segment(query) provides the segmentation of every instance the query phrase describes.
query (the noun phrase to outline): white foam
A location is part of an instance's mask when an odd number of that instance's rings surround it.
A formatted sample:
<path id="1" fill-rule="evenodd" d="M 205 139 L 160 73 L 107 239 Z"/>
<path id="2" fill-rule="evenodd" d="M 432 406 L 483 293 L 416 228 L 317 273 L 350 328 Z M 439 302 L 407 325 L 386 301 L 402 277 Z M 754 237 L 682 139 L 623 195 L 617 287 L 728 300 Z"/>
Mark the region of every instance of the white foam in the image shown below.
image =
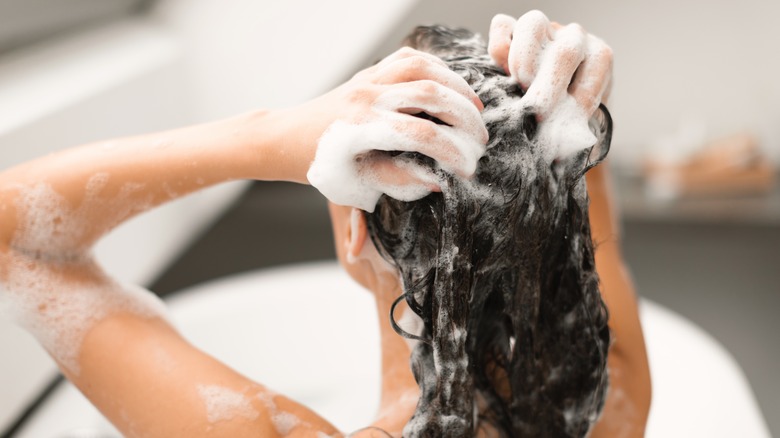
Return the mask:
<path id="1" fill-rule="evenodd" d="M 36 252 L 61 253 L 67 249 L 73 248 L 82 238 L 85 232 L 85 227 L 80 227 L 75 224 L 78 220 L 75 216 L 73 209 L 64 198 L 55 192 L 48 184 L 42 182 L 32 186 L 23 188 L 19 190 L 16 204 L 18 221 L 18 226 L 11 243 L 13 247 L 23 249 L 29 252 Z M 95 190 L 93 184 L 91 190 Z"/>
<path id="2" fill-rule="evenodd" d="M 96 174 L 89 178 L 86 185 L 86 198 L 89 199 L 99 195 L 101 190 L 106 186 L 110 178 L 110 174 L 103 172 Z"/>
<path id="3" fill-rule="evenodd" d="M 250 399 L 241 393 L 219 385 L 198 385 L 197 390 L 205 405 L 207 413 L 207 418 L 210 423 L 215 423 L 221 421 L 231 420 L 237 417 L 241 417 L 249 420 L 253 420 L 259 417 L 259 413 L 252 405 Z"/>
<path id="4" fill-rule="evenodd" d="M 311 425 L 307 422 L 302 420 L 294 414 L 279 409 L 274 400 L 277 394 L 274 391 L 266 390 L 257 394 L 256 398 L 262 402 L 268 411 L 271 420 L 274 427 L 279 434 L 284 436 L 288 434 L 296 427 L 300 425 L 311 428 Z"/>
<path id="5" fill-rule="evenodd" d="M 557 32 L 553 41 L 544 41 L 541 52 L 533 58 L 537 64 L 535 68 L 512 73 L 523 81 L 531 84 L 527 92 L 519 101 L 510 96 L 502 96 L 497 105 L 484 111 L 483 117 L 487 123 L 493 122 L 520 123 L 519 117 L 531 112 L 538 116 L 538 126 L 535 141 L 540 145 L 546 164 L 558 159 L 564 159 L 582 150 L 594 146 L 598 140 L 589 127 L 590 116 L 567 91 L 568 82 L 563 83 L 556 70 L 561 67 L 556 63 L 546 62 L 556 51 L 571 49 L 586 52 L 587 44 L 599 44 L 601 40 L 593 39 L 582 41 L 583 37 L 576 28 L 566 28 Z M 533 20 L 547 20 L 541 12 L 535 10 Z M 529 25 L 524 28 L 515 28 L 515 33 L 534 30 Z M 482 89 L 493 88 L 491 83 L 484 83 Z M 506 78 L 496 77 L 489 81 L 502 81 Z M 534 77 L 526 76 L 532 72 L 536 72 Z M 531 57 L 530 51 L 524 56 Z M 527 50 L 537 50 L 530 46 Z M 524 37 L 530 38 L 531 34 Z"/>
<path id="6" fill-rule="evenodd" d="M 149 292 L 137 287 L 118 284 L 103 274 L 93 262 L 89 251 L 81 243 L 90 229 L 88 212 L 105 199 L 99 195 L 108 182 L 109 174 L 102 173 L 94 175 L 86 184 L 84 199 L 76 209 L 44 182 L 31 186 L 17 187 L 17 227 L 11 240 L 12 251 L 2 255 L 3 281 L 0 300 L 2 311 L 37 338 L 42 345 L 67 371 L 77 375 L 80 369 L 78 359 L 83 338 L 95 324 L 109 315 L 120 312 L 127 312 L 144 317 L 164 317 L 165 311 L 163 303 Z M 122 188 L 119 195 L 109 201 L 120 204 L 123 198 L 138 189 L 138 185 L 129 184 Z M 118 215 L 129 214 L 133 207 L 125 207 Z"/>
<path id="7" fill-rule="evenodd" d="M 36 253 L 42 256 L 59 256 L 67 258 L 89 249 L 83 245 L 91 243 L 86 237 L 88 233 L 93 232 L 88 216 L 97 208 L 109 211 L 113 214 L 115 224 L 136 212 L 143 211 L 149 207 L 149 203 L 128 202 L 128 198 L 144 186 L 140 183 L 125 183 L 117 195 L 111 197 L 101 196 L 101 192 L 108 183 L 110 177 L 106 172 L 93 175 L 86 183 L 84 197 L 79 206 L 73 206 L 47 183 L 42 182 L 29 186 L 19 187 L 16 202 L 18 225 L 11 242 L 13 248 L 30 253 Z"/>
<path id="8" fill-rule="evenodd" d="M 275 429 L 280 435 L 285 436 L 290 433 L 293 429 L 301 423 L 300 419 L 296 416 L 290 413 L 286 412 L 278 412 L 270 416 Z"/>
<path id="9" fill-rule="evenodd" d="M 550 62 L 550 57 L 556 55 L 578 53 L 581 60 L 586 54 L 587 40 L 581 28 L 573 25 L 564 27 L 555 32 L 554 39 L 544 45 L 538 57 L 539 69 L 536 77 L 521 101 L 524 108 L 533 110 L 541 117 L 537 132 L 537 141 L 545 147 L 546 152 L 543 157 L 549 162 L 558 158 L 565 158 L 578 151 L 593 146 L 597 140 L 589 128 L 590 116 L 567 91 L 570 78 L 561 77 L 559 71 L 568 60 L 561 62 Z"/>
<path id="10" fill-rule="evenodd" d="M 594 146 L 598 140 L 589 127 L 590 118 L 571 95 L 565 93 L 556 104 L 547 108 L 546 112 L 538 114 L 538 125 L 535 140 L 541 151 L 544 162 L 548 164 L 557 159 L 564 159 L 580 151 Z M 544 93 L 540 93 L 535 96 L 526 95 L 519 99 L 511 96 L 502 96 L 496 106 L 487 109 L 482 113 L 486 123 L 498 123 L 519 124 L 523 115 L 536 111 L 545 105 L 538 103 Z M 494 81 L 503 80 L 497 77 Z M 529 166 L 529 170 L 533 170 L 533 166 Z M 491 87 L 487 84 L 482 87 Z"/>
<path id="11" fill-rule="evenodd" d="M 414 134 L 400 131 L 398 120 L 388 114 L 388 118 L 361 124 L 350 124 L 338 120 L 328 128 L 319 141 L 316 155 L 307 175 L 309 182 L 331 201 L 337 204 L 355 207 L 372 213 L 376 203 L 383 193 L 396 199 L 409 202 L 420 199 L 430 193 L 433 188 L 440 183 L 432 172 L 422 168 L 410 160 L 399 157 L 393 160 L 393 165 L 412 174 L 422 182 L 414 184 L 394 185 L 381 180 L 369 166 L 371 159 L 364 159 L 370 151 L 419 151 L 426 142 L 421 138 L 415 138 Z M 470 174 L 476 169 L 477 162 L 486 149 L 481 143 L 449 127 L 435 125 L 435 131 L 450 142 L 457 150 L 449 158 L 452 163 L 438 162 L 442 169 L 449 172 L 461 171 Z"/>
<path id="12" fill-rule="evenodd" d="M 272 413 L 277 411 L 278 409 L 274 399 L 277 395 L 275 392 L 267 389 L 257 393 L 255 397 L 265 405 L 267 410 Z"/>
<path id="13" fill-rule="evenodd" d="M 421 318 L 409 308 L 407 307 L 404 311 L 401 317 L 397 322 L 397 323 L 405 332 L 415 336 L 421 336 L 424 328 L 424 324 Z M 410 349 L 411 350 L 415 348 L 420 341 L 404 337 L 404 339 Z"/>
<path id="14" fill-rule="evenodd" d="M 581 416 L 579 410 L 575 408 L 571 407 L 565 407 L 562 412 L 563 414 L 564 420 L 567 424 L 567 425 L 571 423 L 575 420 L 577 420 L 582 417 Z"/>
<path id="15" fill-rule="evenodd" d="M 112 313 L 126 312 L 148 318 L 165 316 L 164 304 L 153 294 L 138 287 L 117 284 L 107 279 L 96 284 L 93 280 L 75 281 L 69 277 L 64 264 L 54 267 L 42 265 L 26 256 L 9 256 L 3 260 L 6 267 L 6 279 L 0 299 L 3 311 L 12 319 L 32 334 L 50 354 L 56 360 L 72 374 L 78 375 L 80 368 L 78 360 L 82 341 L 89 330 L 97 323 Z"/>
<path id="16" fill-rule="evenodd" d="M 537 139 L 545 148 L 544 158 L 548 162 L 558 159 L 568 157 L 579 151 L 592 147 L 596 144 L 597 139 L 590 129 L 589 124 L 590 118 L 571 95 L 566 94 L 561 99 L 558 104 L 553 107 L 550 112 L 542 116 L 537 133 Z"/>
<path id="17" fill-rule="evenodd" d="M 355 207 L 372 213 L 378 200 L 385 191 L 393 191 L 396 198 L 406 201 L 411 201 L 425 197 L 431 190 L 425 186 L 396 187 L 398 188 L 383 187 L 377 176 L 372 174 L 364 165 L 361 169 L 360 156 L 374 149 L 383 150 L 399 135 L 390 123 L 376 122 L 360 125 L 353 125 L 338 121 L 331 125 L 319 141 L 316 156 L 307 174 L 308 181 L 331 201 L 337 204 Z"/>

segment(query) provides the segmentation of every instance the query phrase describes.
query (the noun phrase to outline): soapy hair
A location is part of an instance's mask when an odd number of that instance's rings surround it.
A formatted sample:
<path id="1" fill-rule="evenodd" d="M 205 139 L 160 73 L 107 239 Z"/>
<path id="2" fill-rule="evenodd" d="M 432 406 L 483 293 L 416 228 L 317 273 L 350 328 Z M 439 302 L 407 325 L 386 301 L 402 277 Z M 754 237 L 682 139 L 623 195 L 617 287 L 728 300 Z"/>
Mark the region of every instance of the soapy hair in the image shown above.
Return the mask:
<path id="1" fill-rule="evenodd" d="M 440 56 L 450 68 L 465 78 L 486 106 L 483 114 L 490 136 L 487 153 L 480 159 L 475 177 L 469 181 L 437 170 L 443 190 L 413 202 L 401 202 L 383 195 L 373 213 L 366 213 L 370 236 L 382 255 L 399 269 L 405 293 L 400 297 L 424 322 L 421 334 L 407 333 L 397 325 L 391 311 L 390 318 L 398 334 L 421 341 L 412 350 L 411 367 L 422 394 L 415 412 L 404 430 L 404 437 L 473 437 L 481 430 L 491 436 L 522 437 L 585 437 L 603 409 L 608 381 L 606 366 L 610 334 L 607 324 L 608 314 L 600 295 L 589 222 L 585 172 L 604 158 L 611 142 L 612 121 L 603 104 L 590 124 L 599 141 L 594 147 L 549 162 L 535 136 L 538 123 L 534 110 L 517 104 L 523 93 L 520 86 L 490 60 L 483 40 L 468 31 L 437 26 L 418 28 L 407 38 L 406 45 Z M 436 169 L 429 158 L 411 153 L 411 158 Z"/>

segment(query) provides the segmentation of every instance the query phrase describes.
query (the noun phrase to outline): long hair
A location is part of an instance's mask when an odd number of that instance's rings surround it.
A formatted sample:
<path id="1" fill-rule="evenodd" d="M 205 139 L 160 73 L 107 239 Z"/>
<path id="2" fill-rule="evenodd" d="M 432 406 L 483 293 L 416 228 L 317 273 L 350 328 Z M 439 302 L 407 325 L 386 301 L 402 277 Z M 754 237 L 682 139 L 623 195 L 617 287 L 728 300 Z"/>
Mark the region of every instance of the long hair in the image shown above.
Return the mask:
<path id="1" fill-rule="evenodd" d="M 390 315 L 394 327 L 402 335 L 420 340 L 412 351 L 411 368 L 422 392 L 415 413 L 403 431 L 407 437 L 472 437 L 481 429 L 491 435 L 514 437 L 585 437 L 603 408 L 607 385 L 607 352 L 610 340 L 607 309 L 600 296 L 589 222 L 584 173 L 604 157 L 610 145 L 612 121 L 603 105 L 591 121 L 591 129 L 599 140 L 593 148 L 550 161 L 536 138 L 537 118 L 532 109 L 518 112 L 522 89 L 488 58 L 485 43 L 469 31 L 436 26 L 417 28 L 406 41 L 407 45 L 439 56 L 471 85 L 485 105 L 483 115 L 490 137 L 487 151 L 478 164 L 476 175 L 470 181 L 437 170 L 443 190 L 413 202 L 402 202 L 383 196 L 372 214 L 366 213 L 370 236 L 382 255 L 399 270 L 405 292 L 401 297 L 423 321 L 423 331 L 417 335 L 404 332 Z M 411 157 L 435 170 L 432 160 L 413 153 Z"/>

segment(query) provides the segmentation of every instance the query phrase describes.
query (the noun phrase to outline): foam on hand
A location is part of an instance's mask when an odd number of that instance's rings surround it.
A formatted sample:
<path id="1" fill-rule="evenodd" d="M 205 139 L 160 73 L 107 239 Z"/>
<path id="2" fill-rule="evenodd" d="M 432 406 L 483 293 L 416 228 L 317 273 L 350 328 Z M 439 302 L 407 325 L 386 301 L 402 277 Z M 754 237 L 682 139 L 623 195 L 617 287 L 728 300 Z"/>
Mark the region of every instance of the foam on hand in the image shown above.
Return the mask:
<path id="1" fill-rule="evenodd" d="M 530 113 L 537 117 L 538 125 L 534 141 L 543 160 L 549 164 L 556 160 L 565 159 L 583 150 L 593 147 L 598 141 L 590 126 L 590 117 L 571 95 L 565 94 L 553 105 L 549 105 L 546 100 L 550 94 L 544 92 L 532 95 L 524 95 L 521 99 L 506 93 L 502 87 L 492 87 L 496 95 L 491 97 L 497 100 L 497 104 L 483 111 L 483 117 L 486 123 L 497 123 L 520 124 L 524 116 Z M 495 77 L 488 80 L 492 82 L 501 81 L 514 81 L 508 77 Z M 541 108 L 546 108 L 546 113 L 540 113 L 536 111 Z M 537 156 L 529 156 L 529 160 L 537 161 Z M 488 144 L 489 149 L 493 144 Z"/>
<path id="2" fill-rule="evenodd" d="M 384 192 L 393 198 L 405 201 L 414 201 L 431 193 L 431 186 L 438 182 L 433 174 L 402 160 L 396 160 L 395 164 L 408 171 L 414 172 L 417 178 L 428 183 L 418 184 L 395 185 L 384 183 L 370 166 L 365 165 L 364 156 L 374 150 L 413 150 L 417 142 L 411 135 L 398 131 L 390 121 L 377 121 L 355 125 L 336 120 L 327 130 L 320 139 L 315 158 L 308 172 L 307 177 L 311 185 L 318 189 L 325 197 L 336 204 L 350 206 L 371 212 Z M 476 157 L 472 156 L 473 166 L 476 167 Z"/>
<path id="3" fill-rule="evenodd" d="M 539 123 L 536 140 L 547 148 L 546 159 L 550 161 L 567 157 L 578 151 L 592 147 L 598 141 L 589 126 L 590 116 L 567 91 L 571 80 L 570 74 L 574 72 L 587 53 L 587 37 L 579 26 L 566 26 L 554 32 L 553 40 L 544 42 L 535 60 L 535 77 L 520 78 L 522 71 L 512 72 L 524 83 L 531 83 L 521 101 L 523 109 L 538 114 Z M 543 14 L 539 13 L 530 19 L 547 21 Z"/>
<path id="4" fill-rule="evenodd" d="M 561 99 L 558 104 L 553 107 L 550 112 L 541 117 L 537 133 L 537 141 L 541 144 L 546 146 L 544 156 L 547 161 L 551 162 L 556 159 L 564 159 L 579 151 L 593 147 L 598 140 L 589 127 L 590 118 L 571 95 L 566 94 Z"/>
<path id="5" fill-rule="evenodd" d="M 307 175 L 308 181 L 332 202 L 372 212 L 382 194 L 407 202 L 420 199 L 439 187 L 438 169 L 463 176 L 474 174 L 479 159 L 484 155 L 487 131 L 477 109 L 470 100 L 453 90 L 443 86 L 422 87 L 418 84 L 406 83 L 397 85 L 377 97 L 371 109 L 360 122 L 354 123 L 338 120 L 331 124 L 319 140 L 315 157 Z M 379 152 L 416 152 L 434 159 L 434 168 L 427 168 L 407 156 Z M 422 112 L 445 123 L 441 124 L 411 115 Z"/>
<path id="6" fill-rule="evenodd" d="M 541 11 L 530 11 L 519 18 L 512 30 L 512 40 L 524 43 L 512 45 L 508 56 L 512 78 L 527 90 L 520 103 L 512 105 L 520 115 L 531 113 L 537 116 L 538 124 L 536 141 L 542 148 L 543 156 L 546 162 L 567 158 L 577 152 L 594 146 L 598 140 L 589 127 L 590 113 L 569 92 L 573 73 L 579 86 L 585 89 L 598 89 L 592 76 L 582 77 L 585 70 L 581 62 L 605 45 L 602 41 L 585 33 L 580 26 L 571 25 L 552 30 L 549 19 Z M 593 58 L 588 62 L 599 62 Z M 602 90 L 596 98 L 601 98 Z"/>

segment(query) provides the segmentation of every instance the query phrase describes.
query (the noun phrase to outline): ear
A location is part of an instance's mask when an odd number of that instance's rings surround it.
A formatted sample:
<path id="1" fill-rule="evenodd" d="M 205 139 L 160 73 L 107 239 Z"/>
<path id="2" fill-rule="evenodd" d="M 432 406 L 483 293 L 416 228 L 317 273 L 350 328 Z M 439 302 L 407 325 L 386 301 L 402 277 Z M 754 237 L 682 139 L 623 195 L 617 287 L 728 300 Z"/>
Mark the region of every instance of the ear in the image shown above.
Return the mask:
<path id="1" fill-rule="evenodd" d="M 367 235 L 367 225 L 363 210 L 352 208 L 350 214 L 350 221 L 348 231 L 347 254 L 347 261 L 350 263 L 354 263 L 362 251 L 366 241 Z"/>

